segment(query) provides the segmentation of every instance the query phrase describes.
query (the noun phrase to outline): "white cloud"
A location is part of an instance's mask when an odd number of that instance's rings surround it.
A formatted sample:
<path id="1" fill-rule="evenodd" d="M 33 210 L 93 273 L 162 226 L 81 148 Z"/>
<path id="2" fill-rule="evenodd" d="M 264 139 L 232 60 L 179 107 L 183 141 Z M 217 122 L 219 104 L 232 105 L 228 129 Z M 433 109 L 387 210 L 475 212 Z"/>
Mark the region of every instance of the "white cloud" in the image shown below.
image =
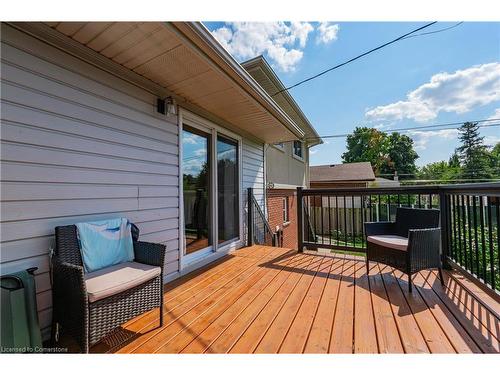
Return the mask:
<path id="1" fill-rule="evenodd" d="M 500 119 L 500 108 L 497 108 L 493 114 L 488 118 L 488 120 L 499 119 Z"/>
<path id="2" fill-rule="evenodd" d="M 334 41 L 338 38 L 339 26 L 338 24 L 334 24 L 330 22 L 321 22 L 318 27 L 318 34 L 316 38 L 316 42 L 326 44 L 332 41 Z"/>
<path id="3" fill-rule="evenodd" d="M 484 140 L 484 144 L 488 146 L 495 146 L 496 144 L 500 142 L 500 136 L 485 136 Z"/>
<path id="4" fill-rule="evenodd" d="M 193 144 L 194 145 L 199 143 L 199 138 L 201 138 L 194 135 L 185 135 L 182 137 L 182 141 L 185 143 L 189 144 Z"/>
<path id="5" fill-rule="evenodd" d="M 400 120 L 406 118 L 421 122 L 429 121 L 437 117 L 440 111 L 453 112 L 458 114 L 465 113 L 476 107 L 500 100 L 500 63 L 489 63 L 471 67 L 463 70 L 459 70 L 453 73 L 439 73 L 431 77 L 430 81 L 422 85 L 408 94 L 406 99 L 383 106 L 368 109 L 365 114 L 368 119 L 376 120 L 387 119 Z"/>
<path id="6" fill-rule="evenodd" d="M 313 155 L 317 153 L 319 151 L 317 149 L 313 149 L 308 152 L 312 155 Z"/>
<path id="7" fill-rule="evenodd" d="M 289 23 L 281 22 L 234 22 L 228 23 L 212 32 L 216 39 L 233 55 L 238 59 L 245 60 L 255 57 L 262 54 L 267 54 L 272 65 L 285 72 L 294 70 L 303 56 L 303 50 L 306 46 L 309 35 L 314 29 L 311 23 L 305 22 L 293 22 Z"/>
<path id="8" fill-rule="evenodd" d="M 426 131 L 411 131 L 406 134 L 411 137 L 414 141 L 414 148 L 417 150 L 425 150 L 430 139 L 436 138 L 447 139 L 456 139 L 458 133 L 458 129 L 442 129 L 444 130 Z"/>

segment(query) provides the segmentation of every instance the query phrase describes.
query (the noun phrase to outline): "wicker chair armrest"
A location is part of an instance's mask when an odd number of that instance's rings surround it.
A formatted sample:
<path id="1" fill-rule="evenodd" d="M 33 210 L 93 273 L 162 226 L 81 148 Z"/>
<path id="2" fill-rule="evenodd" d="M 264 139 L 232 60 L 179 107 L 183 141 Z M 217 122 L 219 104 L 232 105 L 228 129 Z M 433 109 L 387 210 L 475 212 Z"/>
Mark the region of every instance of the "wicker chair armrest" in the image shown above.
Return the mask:
<path id="1" fill-rule="evenodd" d="M 166 247 L 165 245 L 140 241 L 136 241 L 134 244 L 135 261 L 141 263 L 150 265 L 163 267 L 165 255 Z"/>
<path id="2" fill-rule="evenodd" d="M 68 286 L 76 287 L 76 289 L 82 290 L 82 292 L 86 293 L 86 286 L 84 276 L 84 270 L 82 266 L 81 266 L 66 262 L 61 262 L 56 258 L 53 262 L 53 268 L 54 284 L 60 283 L 65 284 Z"/>
<path id="3" fill-rule="evenodd" d="M 412 272 L 431 267 L 438 267 L 441 263 L 441 253 L 440 249 L 441 245 L 441 228 L 428 228 L 424 229 L 409 229 L 408 254 Z"/>
<path id="4" fill-rule="evenodd" d="M 365 229 L 365 235 L 367 236 L 380 235 L 387 235 L 396 233 L 396 227 L 395 229 L 396 223 L 394 222 L 366 222 L 364 223 Z"/>
<path id="5" fill-rule="evenodd" d="M 70 329 L 77 327 L 84 327 L 77 330 L 85 332 L 86 323 L 86 319 L 88 308 L 88 299 L 83 267 L 66 262 L 62 262 L 56 258 L 52 261 L 53 284 L 52 289 L 56 316 L 55 320 L 62 323 Z"/>

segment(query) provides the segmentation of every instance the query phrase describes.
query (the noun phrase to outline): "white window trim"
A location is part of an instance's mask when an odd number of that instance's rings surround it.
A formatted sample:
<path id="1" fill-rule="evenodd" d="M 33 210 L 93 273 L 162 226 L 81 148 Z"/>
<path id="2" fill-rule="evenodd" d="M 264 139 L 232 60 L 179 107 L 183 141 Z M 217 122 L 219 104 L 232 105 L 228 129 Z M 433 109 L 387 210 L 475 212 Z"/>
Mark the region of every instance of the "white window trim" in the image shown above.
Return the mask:
<path id="1" fill-rule="evenodd" d="M 181 273 L 185 268 L 190 268 L 196 263 L 204 262 L 204 260 L 212 257 L 214 253 L 225 253 L 238 247 L 243 243 L 243 201 L 242 197 L 243 191 L 243 177 L 242 150 L 243 140 L 241 136 L 206 119 L 179 106 L 178 112 L 179 144 L 179 258 L 180 262 L 179 266 Z M 213 186 L 211 197 L 215 203 L 212 212 L 212 221 L 214 224 L 212 230 L 213 245 L 203 250 L 197 251 L 191 254 L 185 254 L 184 233 L 184 205 L 182 183 L 183 185 L 182 170 L 182 138 L 183 124 L 211 134 L 212 165 L 216 165 L 216 151 L 217 133 L 235 140 L 238 144 L 239 204 L 239 233 L 237 238 L 218 244 L 217 232 L 217 179 L 215 178 L 216 168 L 213 168 L 211 178 Z"/>
<path id="2" fill-rule="evenodd" d="M 282 198 L 282 210 L 283 224 L 284 226 L 288 225 L 290 221 L 289 202 L 288 196 L 286 196 Z M 286 219 L 285 221 L 285 217 L 286 215 Z"/>

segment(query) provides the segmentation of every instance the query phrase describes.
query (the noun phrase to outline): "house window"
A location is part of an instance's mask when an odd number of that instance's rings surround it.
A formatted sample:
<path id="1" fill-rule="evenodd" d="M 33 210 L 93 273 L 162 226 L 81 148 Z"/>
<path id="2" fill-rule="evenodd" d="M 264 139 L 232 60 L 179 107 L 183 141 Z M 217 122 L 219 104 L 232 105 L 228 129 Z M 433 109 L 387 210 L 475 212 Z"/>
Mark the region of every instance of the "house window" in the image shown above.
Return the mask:
<path id="1" fill-rule="evenodd" d="M 303 158 L 303 145 L 301 141 L 294 141 L 293 144 L 293 151 L 294 155 L 300 158 Z"/>
<path id="2" fill-rule="evenodd" d="M 284 197 L 282 201 L 283 220 L 283 223 L 285 223 L 289 222 L 289 201 L 288 197 Z"/>

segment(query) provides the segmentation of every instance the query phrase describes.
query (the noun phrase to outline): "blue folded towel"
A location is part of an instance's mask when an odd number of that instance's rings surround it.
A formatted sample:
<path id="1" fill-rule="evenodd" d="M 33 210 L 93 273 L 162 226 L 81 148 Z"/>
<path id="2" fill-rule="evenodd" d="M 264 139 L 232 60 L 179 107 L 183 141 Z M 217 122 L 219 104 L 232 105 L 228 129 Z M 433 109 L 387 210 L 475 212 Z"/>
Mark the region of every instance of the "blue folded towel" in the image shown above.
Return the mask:
<path id="1" fill-rule="evenodd" d="M 134 253 L 131 232 L 131 225 L 126 218 L 118 218 L 114 219 L 76 224 L 78 236 L 84 269 L 86 273 L 91 272 L 117 264 L 134 260 Z"/>

